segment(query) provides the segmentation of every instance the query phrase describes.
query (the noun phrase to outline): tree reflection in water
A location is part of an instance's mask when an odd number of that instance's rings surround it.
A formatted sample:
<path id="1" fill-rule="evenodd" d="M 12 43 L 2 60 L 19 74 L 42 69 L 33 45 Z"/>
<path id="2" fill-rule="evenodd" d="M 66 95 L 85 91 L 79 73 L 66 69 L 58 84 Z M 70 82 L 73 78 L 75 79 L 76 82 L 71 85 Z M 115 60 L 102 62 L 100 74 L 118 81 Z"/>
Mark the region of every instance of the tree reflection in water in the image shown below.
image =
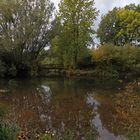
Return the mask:
<path id="1" fill-rule="evenodd" d="M 101 122 L 103 121 L 101 115 L 104 115 L 100 113 L 102 112 L 99 112 L 99 109 L 102 105 L 102 103 L 98 102 L 97 98 L 98 99 L 99 98 L 94 97 L 97 96 L 93 93 L 91 94 L 87 94 L 87 103 L 90 107 L 91 105 L 93 109 L 93 111 L 95 114 L 95 115 L 91 120 L 91 125 L 96 127 L 98 134 L 98 138 L 96 139 L 101 140 L 120 140 L 121 138 L 121 136 L 115 136 L 114 133 L 111 133 L 106 126 L 107 125 L 105 125 Z M 105 113 L 108 114 L 108 112 Z"/>
<path id="2" fill-rule="evenodd" d="M 29 133 L 30 137 L 33 137 L 33 134 L 38 133 L 44 133 L 45 131 L 49 131 L 58 136 L 66 134 L 70 132 L 74 135 L 75 139 L 84 139 L 88 137 L 93 138 L 95 137 L 96 133 L 96 132 L 95 128 L 90 126 L 90 121 L 93 116 L 92 108 L 87 106 L 85 99 L 83 95 L 83 91 L 79 88 L 76 87 L 76 92 L 74 92 L 75 88 L 75 87 L 68 88 L 65 84 L 65 88 L 63 90 L 61 87 L 57 89 L 55 88 L 51 89 L 50 87 L 45 84 L 41 85 L 36 88 L 31 88 L 21 90 L 21 88 L 10 94 L 5 96 L 1 102 L 5 102 L 3 103 L 8 105 L 10 109 L 6 119 L 10 120 L 18 125 L 23 131 L 27 131 Z"/>
<path id="3" fill-rule="evenodd" d="M 139 99 L 138 95 L 131 97 L 131 101 L 129 100 L 128 96 L 124 96 L 123 91 L 121 91 L 119 87 L 112 84 L 117 82 L 111 82 L 111 86 L 108 82 L 97 82 L 93 80 L 85 81 L 87 80 L 63 79 L 46 79 L 48 80 L 26 81 L 21 82 L 20 86 L 13 91 L 12 93 L 6 94 L 0 96 L 0 104 L 7 105 L 9 108 L 9 112 L 6 119 L 17 124 L 22 130 L 27 131 L 29 136 L 33 137 L 35 133 L 44 133 L 46 130 L 58 136 L 64 135 L 69 133 L 75 136 L 75 139 L 86 139 L 86 137 L 90 137 L 93 140 L 93 138 L 100 140 L 121 140 L 127 135 L 126 126 L 121 124 L 129 124 L 128 126 L 133 123 L 126 123 L 126 121 L 132 122 L 132 117 L 134 121 L 139 119 Z M 127 113 L 127 118 L 125 122 L 122 115 L 122 112 L 125 112 L 125 116 Z M 0 87 L 5 87 L 3 86 L 7 84 L 2 84 Z M 132 115 L 135 111 L 137 115 Z M 130 129 L 134 131 L 133 133 L 137 131 L 134 129 Z M 125 108 L 125 104 L 127 103 L 127 108 Z M 117 111 L 118 107 L 121 112 Z M 128 108 L 132 108 L 132 110 L 128 110 Z M 109 85 L 104 85 L 107 83 Z M 135 123 L 138 125 L 140 123 Z M 134 112 L 131 111 L 134 110 Z"/>

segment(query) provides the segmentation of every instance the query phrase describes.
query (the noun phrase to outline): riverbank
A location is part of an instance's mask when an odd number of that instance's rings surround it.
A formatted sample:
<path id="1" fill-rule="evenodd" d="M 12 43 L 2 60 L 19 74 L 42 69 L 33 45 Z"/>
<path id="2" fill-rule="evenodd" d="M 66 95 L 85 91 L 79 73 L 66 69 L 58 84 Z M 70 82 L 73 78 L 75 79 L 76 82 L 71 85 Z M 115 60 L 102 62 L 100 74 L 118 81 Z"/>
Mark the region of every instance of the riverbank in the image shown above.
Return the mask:
<path id="1" fill-rule="evenodd" d="M 40 71 L 38 78 L 39 77 L 58 77 L 62 76 L 71 77 L 83 77 L 92 78 L 90 77 L 97 78 L 101 78 L 110 79 L 114 78 L 117 79 L 115 78 L 119 79 L 120 78 L 125 79 L 129 79 L 130 77 L 130 80 L 133 76 L 133 78 L 136 77 L 136 78 L 140 77 L 140 75 L 136 74 L 137 73 L 127 72 L 122 72 L 118 73 L 120 72 L 108 71 L 103 71 L 95 69 L 94 70 L 90 69 L 56 69 L 56 70 L 54 69 L 52 70 L 44 70 Z"/>

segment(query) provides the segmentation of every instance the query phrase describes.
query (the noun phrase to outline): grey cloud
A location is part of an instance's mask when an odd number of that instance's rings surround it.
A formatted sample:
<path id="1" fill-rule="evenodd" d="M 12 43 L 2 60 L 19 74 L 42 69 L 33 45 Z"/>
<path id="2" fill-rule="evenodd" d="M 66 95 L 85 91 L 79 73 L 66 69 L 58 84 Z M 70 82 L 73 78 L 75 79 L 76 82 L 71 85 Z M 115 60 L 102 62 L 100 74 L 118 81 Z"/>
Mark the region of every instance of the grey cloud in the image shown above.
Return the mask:
<path id="1" fill-rule="evenodd" d="M 140 0 L 95 0 L 95 6 L 98 7 L 96 8 L 100 10 L 100 14 L 104 14 L 108 12 L 107 11 L 111 10 L 115 7 L 122 7 L 131 3 L 140 4 Z"/>
<path id="2" fill-rule="evenodd" d="M 100 14 L 104 14 L 108 12 L 107 11 L 111 10 L 115 7 L 122 7 L 131 3 L 140 4 L 140 0 L 95 0 L 95 5 L 98 10 L 100 10 Z M 55 3 L 56 7 L 57 7 L 57 6 L 60 1 L 61 0 L 51 0 Z"/>

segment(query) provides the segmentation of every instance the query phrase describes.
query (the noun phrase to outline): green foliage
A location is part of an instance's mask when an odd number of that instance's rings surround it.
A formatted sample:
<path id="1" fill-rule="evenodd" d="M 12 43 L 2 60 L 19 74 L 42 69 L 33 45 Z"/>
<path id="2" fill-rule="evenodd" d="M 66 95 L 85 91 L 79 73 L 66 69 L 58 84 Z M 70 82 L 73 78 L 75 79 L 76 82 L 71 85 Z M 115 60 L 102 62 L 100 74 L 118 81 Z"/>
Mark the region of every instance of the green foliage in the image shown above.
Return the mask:
<path id="1" fill-rule="evenodd" d="M 49 133 L 45 133 L 41 138 L 41 140 L 73 140 L 77 139 L 76 135 L 75 135 L 74 131 L 69 131 L 63 134 L 57 135 Z M 94 133 L 88 132 L 90 133 L 84 134 L 83 138 L 84 136 L 84 140 L 95 140 L 97 135 L 96 132 L 97 134 L 96 130 Z"/>
<path id="2" fill-rule="evenodd" d="M 107 78 L 118 78 L 119 77 L 119 73 L 118 72 L 115 68 L 107 66 L 106 68 L 105 66 L 105 70 L 104 68 L 102 75 Z"/>
<path id="3" fill-rule="evenodd" d="M 8 70 L 8 75 L 14 77 L 17 75 L 17 71 L 16 67 L 12 64 L 12 65 Z"/>
<path id="4" fill-rule="evenodd" d="M 8 109 L 5 107 L 0 107 L 0 122 L 2 122 L 5 116 Z"/>
<path id="5" fill-rule="evenodd" d="M 58 22 L 60 26 L 58 26 L 60 30 L 60 33 L 55 36 L 52 42 L 52 48 L 53 52 L 57 52 L 58 54 L 59 62 L 63 64 L 65 68 L 76 68 L 79 60 L 80 60 L 83 52 L 86 51 L 88 45 L 92 43 L 92 35 L 95 33 L 92 27 L 93 24 L 97 14 L 96 10 L 94 7 L 94 2 L 90 0 L 79 0 L 75 1 L 69 0 L 61 0 L 60 3 L 59 7 Z"/>
<path id="6" fill-rule="evenodd" d="M 17 140 L 16 135 L 17 135 L 15 131 L 16 131 L 14 127 L 8 124 L 4 123 L 0 123 L 0 140 Z"/>
<path id="7" fill-rule="evenodd" d="M 94 44 L 93 37 L 95 33 L 93 26 L 95 20 L 98 13 L 94 5 L 94 0 L 61 0 L 59 6 L 59 11 L 53 21 L 52 18 L 54 7 L 50 0 L 23 0 L 25 1 L 17 0 L 1 0 L 0 5 L 0 29 L 1 33 L 0 42 L 0 77 L 7 76 L 11 78 L 18 76 L 38 76 L 43 70 L 41 72 L 42 65 L 51 64 L 61 64 L 65 69 L 88 68 L 92 69 L 96 68 L 96 72 L 107 77 L 117 77 L 121 73 L 127 73 L 140 74 L 140 48 L 138 47 L 140 44 L 140 5 L 130 4 L 123 8 L 115 8 L 104 16 L 102 18 L 97 34 L 100 39 L 102 45 L 92 53 L 88 47 Z M 45 49 L 48 45 L 50 49 Z"/>
<path id="8" fill-rule="evenodd" d="M 0 77 L 4 77 L 4 76 L 6 72 L 6 68 L 4 62 L 3 63 L 0 59 Z"/>
<path id="9" fill-rule="evenodd" d="M 18 86 L 18 82 L 16 80 L 12 79 L 8 81 L 8 85 L 10 89 L 14 89 Z"/>
<path id="10" fill-rule="evenodd" d="M 12 125 L 8 123 L 6 123 L 4 119 L 8 109 L 5 107 L 0 107 L 0 140 L 17 140 L 16 136 L 17 138 L 16 128 Z"/>
<path id="11" fill-rule="evenodd" d="M 50 30 L 50 25 L 52 18 L 52 14 L 54 7 L 52 3 L 48 0 L 40 0 L 36 1 L 32 0 L 28 1 L 29 0 L 20 1 L 22 0 L 2 0 L 0 3 L 0 29 L 1 33 L 0 44 L 0 48 L 4 51 L 2 54 L 2 58 L 6 64 L 8 71 L 8 76 L 13 76 L 20 75 L 24 72 L 24 73 L 28 74 L 32 73 L 32 64 L 36 65 L 37 66 L 42 60 L 46 54 L 46 52 L 44 48 L 49 44 Z M 3 70 L 2 72 L 1 73 L 3 74 Z"/>
<path id="12" fill-rule="evenodd" d="M 129 139 L 130 140 L 140 140 L 140 133 L 138 132 L 134 132 L 133 128 L 134 129 L 133 127 L 132 129 L 130 125 L 127 135 L 127 136 Z"/>
<path id="13" fill-rule="evenodd" d="M 130 72 L 132 74 L 136 74 L 136 75 L 140 74 L 139 70 L 140 58 L 139 60 L 140 53 L 140 49 L 136 47 L 130 46 L 132 45 L 127 44 L 122 47 L 116 46 L 112 44 L 105 44 L 103 45 L 102 45 L 98 48 L 94 50 L 93 51 L 92 55 L 93 61 L 96 65 L 96 69 L 102 73 L 101 75 L 103 75 L 107 77 L 117 77 L 122 74 L 126 74 Z"/>
<path id="14" fill-rule="evenodd" d="M 44 134 L 41 138 L 41 140 L 52 140 L 52 135 L 50 134 Z"/>
<path id="15" fill-rule="evenodd" d="M 118 25 L 117 22 L 118 19 L 117 14 L 116 15 L 118 9 L 114 8 L 113 10 L 108 12 L 105 16 L 103 16 L 101 21 L 99 25 L 99 27 L 97 31 L 97 34 L 100 39 L 100 40 L 102 44 L 105 43 L 109 43 L 107 42 L 114 43 L 115 43 L 114 39 L 114 35 L 115 35 L 118 29 L 117 28 Z"/>
<path id="16" fill-rule="evenodd" d="M 137 6 L 131 4 L 123 8 L 115 8 L 111 11 L 109 11 L 106 15 L 102 17 L 102 21 L 100 22 L 98 32 L 97 30 L 98 37 L 99 37 L 102 44 L 104 43 L 108 43 L 109 42 L 113 43 L 117 45 L 121 45 L 122 46 L 127 43 L 130 43 L 136 46 L 138 46 L 140 41 L 140 20 L 139 20 L 140 18 L 139 5 Z"/>
<path id="17" fill-rule="evenodd" d="M 87 68 L 91 68 L 92 67 L 93 69 L 94 65 L 92 62 L 92 51 L 89 49 L 87 48 L 83 50 L 80 54 L 78 62 L 77 67 L 81 69 L 82 67 L 82 69 Z"/>

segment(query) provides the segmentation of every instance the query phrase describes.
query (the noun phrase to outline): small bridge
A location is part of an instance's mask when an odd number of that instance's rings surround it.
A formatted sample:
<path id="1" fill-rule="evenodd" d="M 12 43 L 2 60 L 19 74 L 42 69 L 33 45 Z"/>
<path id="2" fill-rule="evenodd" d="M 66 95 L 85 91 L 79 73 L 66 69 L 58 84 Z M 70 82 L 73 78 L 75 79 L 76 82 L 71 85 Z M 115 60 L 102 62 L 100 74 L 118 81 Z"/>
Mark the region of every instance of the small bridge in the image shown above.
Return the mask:
<path id="1" fill-rule="evenodd" d="M 43 69 L 54 70 L 60 70 L 64 69 L 64 66 L 59 64 L 47 64 L 43 66 Z"/>

